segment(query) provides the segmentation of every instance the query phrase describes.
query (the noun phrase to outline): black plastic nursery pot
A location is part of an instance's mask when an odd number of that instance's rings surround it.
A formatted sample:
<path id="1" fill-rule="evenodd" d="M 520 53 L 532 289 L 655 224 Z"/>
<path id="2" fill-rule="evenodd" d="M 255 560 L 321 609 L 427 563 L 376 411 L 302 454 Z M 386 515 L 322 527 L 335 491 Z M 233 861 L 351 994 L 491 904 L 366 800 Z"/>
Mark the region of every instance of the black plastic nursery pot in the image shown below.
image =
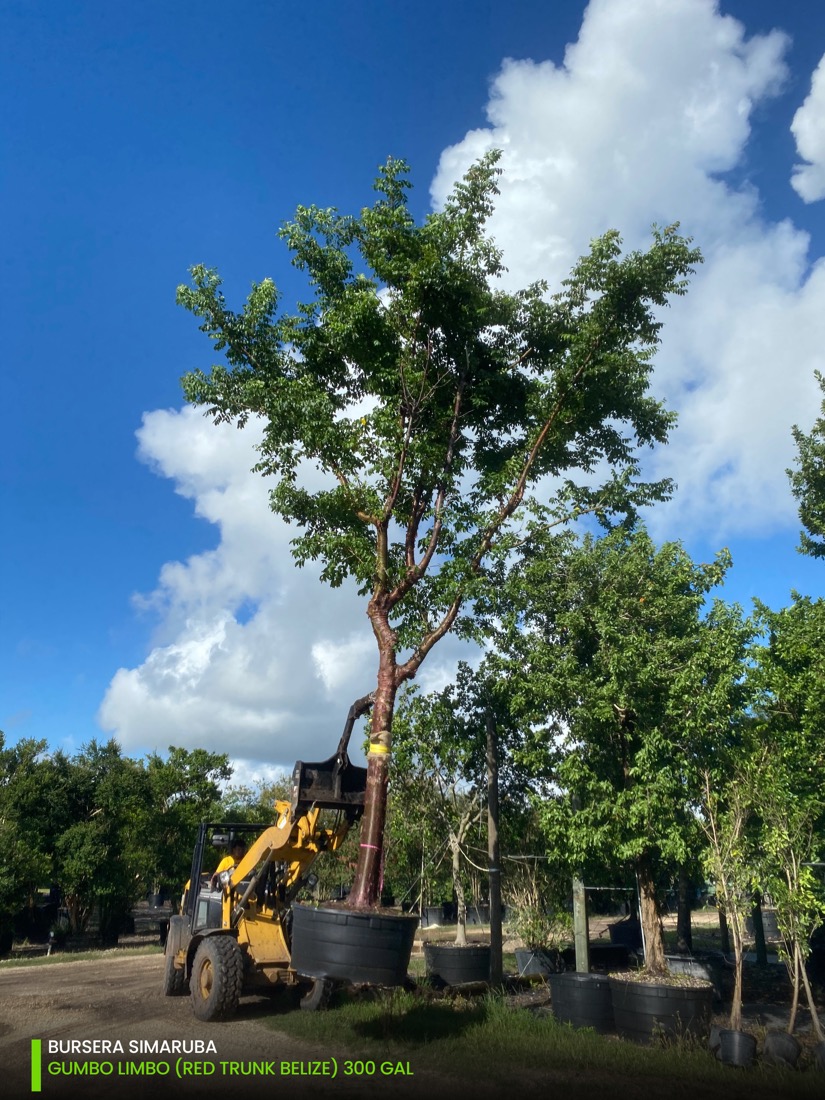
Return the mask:
<path id="1" fill-rule="evenodd" d="M 418 919 L 416 915 L 349 910 L 342 907 L 317 907 L 294 904 L 292 908 L 293 917 L 291 965 L 296 972 L 307 977 L 335 979 L 349 982 L 390 986 L 403 984 L 406 979 Z"/>
<path id="2" fill-rule="evenodd" d="M 489 945 L 479 944 L 464 945 L 424 943 L 424 952 L 427 977 L 450 986 L 457 986 L 490 981 L 490 968 L 491 950 Z"/>
<path id="3" fill-rule="evenodd" d="M 765 1037 L 762 1054 L 765 1060 L 771 1064 L 795 1067 L 801 1052 L 800 1042 L 792 1035 L 784 1031 L 769 1031 Z"/>
<path id="4" fill-rule="evenodd" d="M 565 972 L 550 975 L 551 1004 L 554 1016 L 561 1022 L 568 1023 L 575 1027 L 592 1028 L 603 1034 L 613 1032 L 615 1028 L 610 983 L 608 976 L 592 973 Z"/>
<path id="5" fill-rule="evenodd" d="M 712 1012 L 713 990 L 712 985 L 682 986 L 656 982 L 629 980 L 611 977 L 610 982 L 616 1030 L 622 1037 L 645 1043 L 658 1036 L 690 1036 L 706 1038 L 709 1031 Z"/>
<path id="6" fill-rule="evenodd" d="M 752 1064 L 756 1055 L 757 1043 L 754 1037 L 742 1031 L 727 1029 L 721 1029 L 720 1034 L 720 1044 L 717 1056 L 721 1062 L 730 1065 L 745 1068 Z"/>
<path id="7" fill-rule="evenodd" d="M 522 948 L 524 949 L 515 949 L 515 958 L 518 976 L 523 977 L 541 976 L 546 977 L 554 973 L 558 973 L 564 969 L 564 961 L 559 950 L 546 950 Z"/>

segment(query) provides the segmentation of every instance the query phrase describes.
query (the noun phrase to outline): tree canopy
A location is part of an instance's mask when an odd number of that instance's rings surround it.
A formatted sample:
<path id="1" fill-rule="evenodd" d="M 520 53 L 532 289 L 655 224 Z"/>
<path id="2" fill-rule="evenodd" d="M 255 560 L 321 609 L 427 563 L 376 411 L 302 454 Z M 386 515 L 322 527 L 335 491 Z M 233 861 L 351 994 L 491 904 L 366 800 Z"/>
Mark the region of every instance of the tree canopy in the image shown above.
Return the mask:
<path id="1" fill-rule="evenodd" d="M 804 529 L 800 534 L 799 551 L 814 557 L 825 557 L 825 398 L 821 407 L 820 415 L 816 420 L 809 434 L 805 434 L 797 425 L 791 430 L 797 447 L 798 460 L 796 467 L 787 471 L 790 478 L 792 491 L 799 505 L 799 514 Z M 817 371 L 816 377 L 821 389 L 825 390 L 825 378 Z"/>
<path id="2" fill-rule="evenodd" d="M 406 163 L 388 159 L 375 184 L 379 199 L 356 216 L 303 205 L 281 231 L 295 266 L 305 274 L 314 296 L 291 312 L 283 309 L 273 280 L 255 283 L 240 313 L 228 308 L 217 272 L 202 266 L 192 268 L 192 284 L 178 289 L 178 300 L 195 315 L 224 361 L 184 376 L 184 394 L 219 422 L 263 421 L 258 472 L 272 478 L 271 508 L 297 529 L 292 550 L 297 563 L 318 562 L 322 579 L 335 586 L 352 577 L 365 597 L 378 652 L 363 855 L 352 900 L 372 905 L 377 893 L 393 708 L 398 686 L 413 677 L 432 647 L 452 628 L 472 632 L 472 602 L 485 586 L 489 561 L 508 553 L 530 524 L 546 527 L 591 510 L 607 521 L 670 493 L 669 482 L 647 483 L 640 478 L 639 447 L 665 441 L 674 416 L 649 393 L 653 354 L 662 327 L 661 308 L 686 289 L 686 278 L 701 257 L 673 226 L 655 229 L 649 250 L 624 254 L 615 230 L 595 240 L 555 294 L 541 281 L 513 294 L 497 288 L 503 257 L 484 230 L 497 194 L 498 153 L 492 152 L 471 167 L 442 208 L 417 225 L 408 208 Z"/>

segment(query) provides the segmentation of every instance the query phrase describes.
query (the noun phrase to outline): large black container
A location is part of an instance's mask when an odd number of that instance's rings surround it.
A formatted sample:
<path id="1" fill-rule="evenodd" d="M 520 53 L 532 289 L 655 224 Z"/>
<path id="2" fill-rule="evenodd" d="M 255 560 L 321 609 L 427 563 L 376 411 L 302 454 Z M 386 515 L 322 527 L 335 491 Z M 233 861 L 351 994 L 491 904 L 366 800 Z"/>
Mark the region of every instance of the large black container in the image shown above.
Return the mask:
<path id="1" fill-rule="evenodd" d="M 794 1036 L 785 1031 L 768 1031 L 765 1037 L 763 1048 L 763 1054 L 764 1060 L 772 1064 L 794 1067 L 798 1060 L 801 1050 L 800 1044 Z"/>
<path id="2" fill-rule="evenodd" d="M 642 1042 L 648 1042 L 656 1036 L 679 1036 L 690 1035 L 701 1038 L 707 1038 L 712 1013 L 713 987 L 709 984 L 702 986 L 680 986 L 654 982 L 628 980 L 611 977 L 610 982 L 616 1029 L 620 1036 Z"/>
<path id="3" fill-rule="evenodd" d="M 418 919 L 416 915 L 374 913 L 336 908 L 315 907 L 293 904 L 293 916 L 291 965 L 296 972 L 304 976 L 378 985 L 400 985 L 405 981 Z"/>
<path id="4" fill-rule="evenodd" d="M 433 927 L 438 927 L 445 923 L 443 906 L 427 906 L 422 911 L 420 923 L 422 928 Z"/>
<path id="5" fill-rule="evenodd" d="M 451 986 L 456 986 L 484 982 L 489 982 L 491 950 L 489 945 L 478 944 L 464 945 L 424 943 L 424 953 L 427 977 Z"/>
<path id="6" fill-rule="evenodd" d="M 756 1053 L 757 1043 L 754 1037 L 742 1031 L 727 1029 L 721 1029 L 720 1034 L 720 1045 L 718 1055 L 719 1060 L 726 1064 L 747 1068 L 753 1063 Z"/>
<path id="7" fill-rule="evenodd" d="M 558 1020 L 580 1028 L 590 1027 L 601 1033 L 609 1033 L 615 1030 L 609 979 L 603 975 L 592 973 L 567 972 L 550 975 L 551 1002 L 553 1013 Z"/>
<path id="8" fill-rule="evenodd" d="M 629 917 L 608 926 L 611 943 L 623 945 L 634 951 L 641 950 L 643 945 L 642 940 L 641 926 L 639 920 L 633 917 Z"/>
<path id="9" fill-rule="evenodd" d="M 515 950 L 515 960 L 519 977 L 541 976 L 545 977 L 564 970 L 564 961 L 559 951 L 554 949 L 536 950 L 524 948 Z"/>

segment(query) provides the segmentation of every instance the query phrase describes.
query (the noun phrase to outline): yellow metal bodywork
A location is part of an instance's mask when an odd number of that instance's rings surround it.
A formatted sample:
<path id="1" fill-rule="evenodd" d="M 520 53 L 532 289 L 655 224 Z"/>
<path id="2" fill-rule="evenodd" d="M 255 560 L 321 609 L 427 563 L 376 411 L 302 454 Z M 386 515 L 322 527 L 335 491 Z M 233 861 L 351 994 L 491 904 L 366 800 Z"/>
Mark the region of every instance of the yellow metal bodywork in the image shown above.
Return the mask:
<path id="1" fill-rule="evenodd" d="M 222 912 L 222 928 L 237 930 L 238 942 L 263 981 L 293 980 L 290 971 L 290 950 L 285 935 L 282 919 L 288 908 L 278 897 L 273 897 L 270 904 L 260 902 L 254 892 L 244 901 L 242 883 L 256 873 L 259 868 L 273 862 L 287 865 L 279 880 L 279 887 L 286 895 L 306 873 L 321 852 L 338 850 L 349 830 L 349 823 L 345 818 L 334 828 L 319 826 L 320 810 L 315 807 L 293 821 L 290 803 L 280 801 L 275 804 L 276 822 L 262 833 L 250 846 L 242 860 L 236 865 L 223 889 Z"/>

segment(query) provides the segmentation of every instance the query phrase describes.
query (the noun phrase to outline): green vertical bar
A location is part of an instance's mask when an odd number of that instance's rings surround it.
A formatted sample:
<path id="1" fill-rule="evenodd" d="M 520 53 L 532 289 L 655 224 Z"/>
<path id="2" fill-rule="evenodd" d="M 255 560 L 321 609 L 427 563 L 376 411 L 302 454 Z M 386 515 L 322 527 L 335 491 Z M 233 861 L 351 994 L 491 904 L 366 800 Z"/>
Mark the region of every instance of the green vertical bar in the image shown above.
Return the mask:
<path id="1" fill-rule="evenodd" d="M 41 1092 L 41 1040 L 37 1039 L 31 1039 L 31 1092 Z"/>

